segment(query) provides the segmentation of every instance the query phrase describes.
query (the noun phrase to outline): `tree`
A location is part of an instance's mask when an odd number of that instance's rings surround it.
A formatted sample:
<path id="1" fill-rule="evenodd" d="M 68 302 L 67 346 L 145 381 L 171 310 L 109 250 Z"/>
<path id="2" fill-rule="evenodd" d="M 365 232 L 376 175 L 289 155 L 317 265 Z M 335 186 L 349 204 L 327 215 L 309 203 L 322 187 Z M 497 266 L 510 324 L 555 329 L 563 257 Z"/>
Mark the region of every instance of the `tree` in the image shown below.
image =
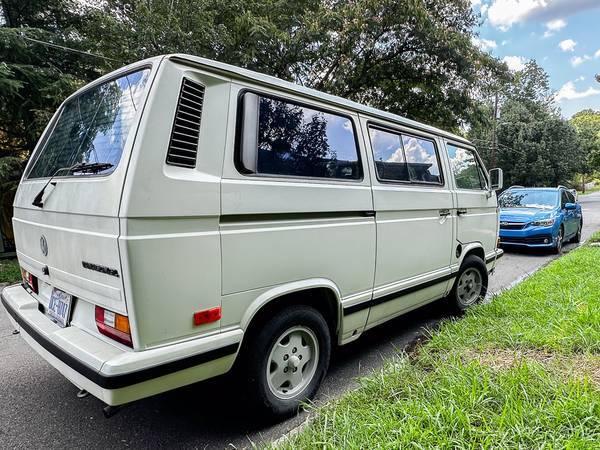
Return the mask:
<path id="1" fill-rule="evenodd" d="M 476 105 L 473 101 L 473 93 L 480 88 L 482 81 L 506 75 L 507 68 L 472 44 L 472 35 L 478 19 L 467 0 L 368 0 L 344 1 L 300 0 L 293 2 L 282 0 L 241 0 L 226 2 L 218 0 L 164 0 L 123 2 L 119 0 L 106 0 L 101 8 L 90 12 L 97 15 L 91 32 L 98 44 L 98 50 L 113 58 L 129 62 L 145 57 L 172 52 L 185 52 L 220 60 L 259 71 L 453 130 L 469 122 Z"/>
<path id="2" fill-rule="evenodd" d="M 504 172 L 505 185 L 517 184 L 531 186 L 552 186 L 568 182 L 583 166 L 586 157 L 580 145 L 576 130 L 570 123 L 562 118 L 554 102 L 554 96 L 549 86 L 548 74 L 534 61 L 529 61 L 523 70 L 515 73 L 511 82 L 501 87 L 500 98 L 501 115 L 497 122 L 497 162 Z M 485 161 L 489 164 L 492 144 L 490 137 L 494 115 L 490 114 L 490 120 L 487 125 L 474 128 L 469 134 L 474 141 L 479 144 Z"/>
<path id="3" fill-rule="evenodd" d="M 583 151 L 587 156 L 587 161 L 589 164 L 589 169 L 588 173 L 593 170 L 600 170 L 600 111 L 596 111 L 589 109 L 585 109 L 575 114 L 570 121 L 577 131 L 580 139 Z"/>

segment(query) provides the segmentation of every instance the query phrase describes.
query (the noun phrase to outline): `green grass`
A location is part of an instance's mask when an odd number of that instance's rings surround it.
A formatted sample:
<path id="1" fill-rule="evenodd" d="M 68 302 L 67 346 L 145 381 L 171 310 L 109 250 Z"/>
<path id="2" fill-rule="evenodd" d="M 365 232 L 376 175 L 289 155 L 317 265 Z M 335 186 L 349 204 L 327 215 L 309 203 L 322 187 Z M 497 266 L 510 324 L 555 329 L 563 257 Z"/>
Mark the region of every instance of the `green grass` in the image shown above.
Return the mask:
<path id="1" fill-rule="evenodd" d="M 514 288 L 498 296 L 490 303 L 475 307 L 459 320 L 448 320 L 410 355 L 400 355 L 379 372 L 361 380 L 359 389 L 316 411 L 314 418 L 302 431 L 280 445 L 286 448 L 600 448 L 600 248 L 586 246 L 566 254 Z"/>
<path id="2" fill-rule="evenodd" d="M 0 283 L 15 283 L 21 280 L 20 268 L 16 259 L 11 259 L 9 260 L 0 260 Z"/>

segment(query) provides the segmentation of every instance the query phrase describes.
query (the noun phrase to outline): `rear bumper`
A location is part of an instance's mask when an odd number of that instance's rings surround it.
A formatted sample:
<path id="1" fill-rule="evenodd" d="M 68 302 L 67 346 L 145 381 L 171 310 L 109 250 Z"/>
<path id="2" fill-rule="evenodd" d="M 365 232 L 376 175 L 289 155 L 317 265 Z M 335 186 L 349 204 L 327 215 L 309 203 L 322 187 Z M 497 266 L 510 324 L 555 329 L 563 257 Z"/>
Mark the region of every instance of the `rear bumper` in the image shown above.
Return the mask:
<path id="1" fill-rule="evenodd" d="M 112 345 L 76 327 L 60 328 L 39 311 L 37 301 L 20 285 L 6 287 L 0 295 L 2 303 L 16 329 L 20 330 L 23 338 L 45 359 L 75 385 L 86 390 L 109 405 L 119 405 L 225 373 L 232 367 L 243 333 L 239 329 L 145 351 L 128 351 Z"/>

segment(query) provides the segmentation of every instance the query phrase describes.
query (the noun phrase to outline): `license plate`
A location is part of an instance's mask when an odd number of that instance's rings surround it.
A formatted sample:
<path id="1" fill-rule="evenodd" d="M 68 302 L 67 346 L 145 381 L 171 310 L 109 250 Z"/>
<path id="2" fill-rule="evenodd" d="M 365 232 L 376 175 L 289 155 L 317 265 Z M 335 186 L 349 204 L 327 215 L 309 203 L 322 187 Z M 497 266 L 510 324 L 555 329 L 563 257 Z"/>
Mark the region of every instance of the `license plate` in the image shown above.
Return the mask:
<path id="1" fill-rule="evenodd" d="M 72 296 L 58 289 L 54 288 L 52 292 L 46 313 L 53 321 L 61 327 L 67 327 L 71 308 Z"/>

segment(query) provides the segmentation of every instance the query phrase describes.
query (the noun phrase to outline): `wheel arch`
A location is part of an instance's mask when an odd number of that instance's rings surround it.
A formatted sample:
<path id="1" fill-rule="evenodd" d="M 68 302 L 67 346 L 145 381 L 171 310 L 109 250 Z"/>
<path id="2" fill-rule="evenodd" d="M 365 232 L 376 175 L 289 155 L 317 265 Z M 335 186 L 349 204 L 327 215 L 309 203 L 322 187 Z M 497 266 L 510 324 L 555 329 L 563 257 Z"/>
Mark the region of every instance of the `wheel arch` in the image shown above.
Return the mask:
<path id="1" fill-rule="evenodd" d="M 240 327 L 244 330 L 244 336 L 251 331 L 253 326 L 261 321 L 263 317 L 286 306 L 302 304 L 314 307 L 322 314 L 329 326 L 332 337 L 336 336 L 340 328 L 342 316 L 341 295 L 338 286 L 329 279 L 309 279 L 286 284 L 275 287 L 263 293 L 254 300 L 247 309 L 240 323 Z"/>
<path id="2" fill-rule="evenodd" d="M 481 242 L 472 242 L 464 245 L 460 260 L 458 265 L 460 267 L 467 256 L 471 255 L 475 255 L 481 259 L 485 263 L 486 260 L 485 251 Z"/>

